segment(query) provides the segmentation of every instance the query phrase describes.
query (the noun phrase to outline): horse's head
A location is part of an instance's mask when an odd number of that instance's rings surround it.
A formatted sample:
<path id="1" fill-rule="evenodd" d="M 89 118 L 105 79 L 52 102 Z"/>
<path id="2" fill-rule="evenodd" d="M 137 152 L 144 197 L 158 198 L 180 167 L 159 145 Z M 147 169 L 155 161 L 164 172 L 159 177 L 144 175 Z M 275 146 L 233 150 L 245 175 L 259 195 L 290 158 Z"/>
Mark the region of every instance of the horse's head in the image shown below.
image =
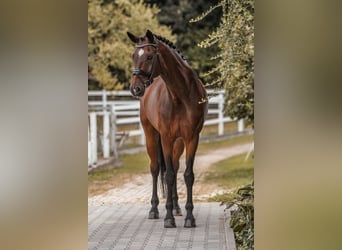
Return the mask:
<path id="1" fill-rule="evenodd" d="M 133 74 L 131 79 L 130 90 L 133 96 L 141 97 L 145 94 L 145 89 L 153 82 L 153 78 L 158 75 L 157 69 L 158 53 L 158 46 L 157 41 L 154 36 L 152 32 L 148 30 L 145 36 L 140 38 L 136 36 L 129 32 L 127 32 L 128 37 L 136 44 L 135 46 L 136 48 L 132 56 L 134 65 Z"/>

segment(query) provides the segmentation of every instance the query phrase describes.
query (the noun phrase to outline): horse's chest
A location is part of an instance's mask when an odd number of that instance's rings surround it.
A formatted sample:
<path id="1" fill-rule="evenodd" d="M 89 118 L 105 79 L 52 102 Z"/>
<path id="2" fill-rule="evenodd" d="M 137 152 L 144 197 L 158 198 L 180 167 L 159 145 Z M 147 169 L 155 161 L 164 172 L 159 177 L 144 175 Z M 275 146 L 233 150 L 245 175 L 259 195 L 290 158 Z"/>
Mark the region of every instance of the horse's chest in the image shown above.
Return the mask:
<path id="1" fill-rule="evenodd" d="M 144 102 L 142 108 L 144 117 L 143 125 L 147 122 L 153 126 L 156 130 L 163 134 L 166 134 L 171 137 L 191 137 L 191 133 L 199 133 L 203 123 L 203 116 L 200 110 L 196 110 L 197 107 L 189 107 L 181 103 L 173 103 L 170 99 L 164 98 L 166 99 L 161 98 L 159 105 L 155 105 L 155 103 L 149 102 Z"/>
<path id="2" fill-rule="evenodd" d="M 177 136 L 182 137 L 186 137 L 189 132 L 194 132 L 198 123 L 197 119 L 190 114 L 185 110 L 179 109 L 180 110 L 175 110 L 166 114 L 160 122 L 162 123 L 165 130 L 168 134 Z"/>

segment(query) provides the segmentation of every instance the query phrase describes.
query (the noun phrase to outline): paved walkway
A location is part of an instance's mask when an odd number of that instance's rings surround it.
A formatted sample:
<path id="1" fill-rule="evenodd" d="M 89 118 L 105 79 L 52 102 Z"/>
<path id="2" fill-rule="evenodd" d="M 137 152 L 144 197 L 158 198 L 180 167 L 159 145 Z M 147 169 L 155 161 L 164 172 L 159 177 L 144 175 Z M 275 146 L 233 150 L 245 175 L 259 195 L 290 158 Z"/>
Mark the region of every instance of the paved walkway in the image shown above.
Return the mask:
<path id="1" fill-rule="evenodd" d="M 235 250 L 235 243 L 232 230 L 226 226 L 224 208 L 217 203 L 208 203 L 204 202 L 207 198 L 220 192 L 221 190 L 212 190 L 209 185 L 204 185 L 201 181 L 205 173 L 212 164 L 221 160 L 246 152 L 251 148 L 251 144 L 244 144 L 228 148 L 215 150 L 206 155 L 200 155 L 196 156 L 195 166 L 194 203 L 194 215 L 196 219 L 197 228 L 183 228 L 185 211 L 184 206 L 186 198 L 186 192 L 183 177 L 184 165 L 184 158 L 181 162 L 181 167 L 178 176 L 178 192 L 180 205 L 184 216 L 175 217 L 177 228 L 164 229 L 165 204 L 165 200 L 159 196 L 160 202 L 159 209 L 160 219 L 154 220 L 147 219 L 150 206 L 152 178 L 149 174 L 139 176 L 120 187 L 111 190 L 103 194 L 88 198 L 88 249 L 95 250 L 106 250 L 111 249 L 126 250 L 130 249 L 134 250 L 139 249 L 153 250 L 180 249 L 192 249 Z"/>
<path id="2" fill-rule="evenodd" d="M 134 250 L 139 249 L 157 250 L 178 249 L 180 250 L 185 249 L 201 250 L 206 249 L 220 250 L 227 249 L 235 249 L 235 244 L 231 230 L 226 228 L 224 222 L 224 208 L 217 203 L 195 203 L 194 212 L 197 228 L 183 228 L 184 216 L 175 216 L 177 228 L 164 228 L 164 221 L 165 209 L 163 204 L 159 206 L 160 215 L 161 219 L 151 220 L 147 218 L 150 206 L 129 204 L 123 205 L 99 206 L 90 205 L 88 208 L 88 249 L 95 250 L 122 249 L 130 249 Z M 184 204 L 180 204 L 184 213 L 185 215 Z"/>

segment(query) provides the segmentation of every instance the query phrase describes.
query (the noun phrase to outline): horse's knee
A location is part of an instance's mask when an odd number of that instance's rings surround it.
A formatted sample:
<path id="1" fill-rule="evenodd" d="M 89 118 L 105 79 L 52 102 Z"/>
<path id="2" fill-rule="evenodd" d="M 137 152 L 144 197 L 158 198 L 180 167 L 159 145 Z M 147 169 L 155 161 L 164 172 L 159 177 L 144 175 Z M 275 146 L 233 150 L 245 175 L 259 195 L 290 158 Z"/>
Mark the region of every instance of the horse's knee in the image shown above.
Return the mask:
<path id="1" fill-rule="evenodd" d="M 184 178 L 187 185 L 193 185 L 195 177 L 194 178 L 194 173 L 189 171 L 186 171 L 184 174 Z"/>
<path id="2" fill-rule="evenodd" d="M 153 166 L 151 163 L 150 168 L 150 172 L 152 176 L 158 176 L 159 174 L 159 168 L 157 164 L 153 164 Z"/>

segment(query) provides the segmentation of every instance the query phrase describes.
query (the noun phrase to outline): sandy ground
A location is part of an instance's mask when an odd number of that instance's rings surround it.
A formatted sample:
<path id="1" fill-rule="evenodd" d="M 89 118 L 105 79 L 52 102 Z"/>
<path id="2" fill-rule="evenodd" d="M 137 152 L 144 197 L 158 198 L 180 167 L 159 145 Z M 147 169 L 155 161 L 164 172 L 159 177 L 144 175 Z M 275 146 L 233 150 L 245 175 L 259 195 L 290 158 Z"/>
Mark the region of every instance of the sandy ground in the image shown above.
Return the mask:
<path id="1" fill-rule="evenodd" d="M 228 190 L 222 190 L 213 183 L 211 184 L 203 183 L 204 174 L 212 164 L 239 154 L 248 152 L 251 148 L 251 144 L 244 144 L 236 146 L 220 149 L 208 152 L 208 154 L 196 156 L 194 165 L 195 181 L 193 188 L 193 197 L 194 201 L 205 201 L 210 197 L 227 192 Z M 102 205 L 125 204 L 149 204 L 150 202 L 152 190 L 152 178 L 150 174 L 138 176 L 137 177 L 121 186 L 108 191 L 100 195 L 94 196 L 88 198 L 88 205 Z M 186 188 L 183 176 L 185 168 L 185 158 L 182 156 L 180 167 L 177 178 L 177 183 L 179 199 L 179 204 L 184 204 L 186 200 Z M 161 192 L 159 192 L 160 205 L 165 203 L 165 199 L 162 198 Z"/>

